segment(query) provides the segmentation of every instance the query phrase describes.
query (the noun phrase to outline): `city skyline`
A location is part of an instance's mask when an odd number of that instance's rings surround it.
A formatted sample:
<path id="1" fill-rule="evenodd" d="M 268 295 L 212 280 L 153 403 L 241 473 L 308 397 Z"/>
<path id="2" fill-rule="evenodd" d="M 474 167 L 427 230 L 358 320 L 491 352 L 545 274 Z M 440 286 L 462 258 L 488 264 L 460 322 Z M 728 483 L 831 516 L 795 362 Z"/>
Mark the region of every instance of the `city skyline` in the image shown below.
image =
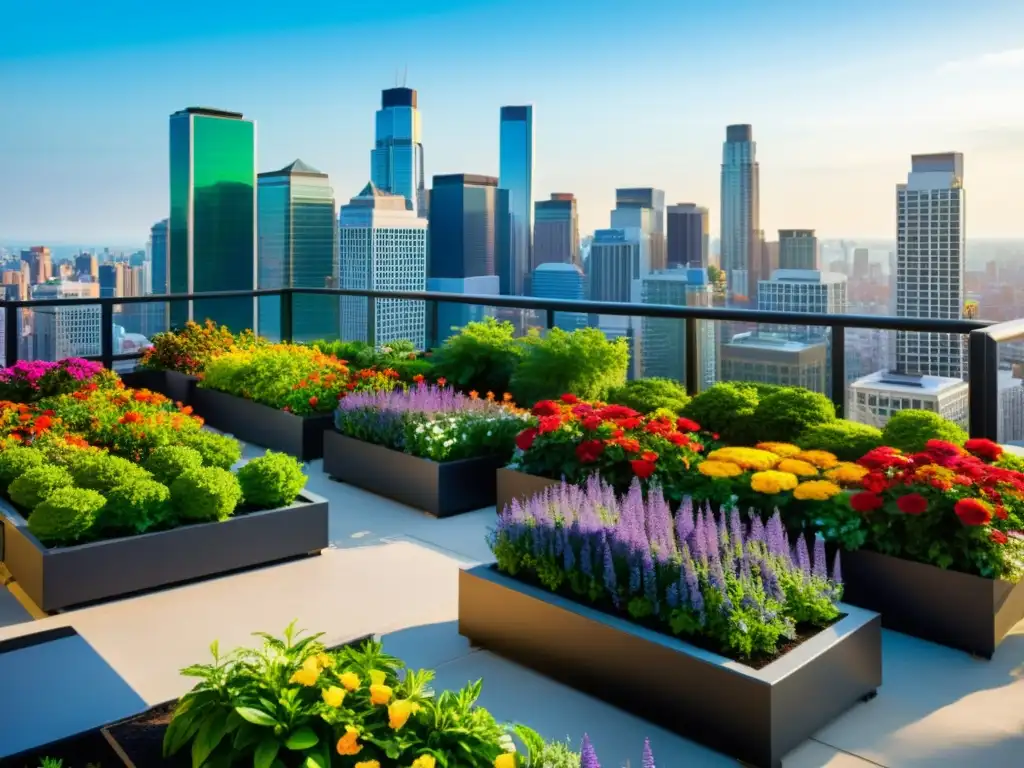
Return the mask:
<path id="1" fill-rule="evenodd" d="M 708 208 L 712 237 L 718 239 L 720 146 L 724 125 L 753 124 L 761 169 L 761 227 L 766 231 L 814 227 L 821 237 L 894 237 L 896 226 L 890 191 L 905 173 L 906 156 L 947 150 L 965 153 L 972 196 L 972 238 L 1020 236 L 1011 189 L 1024 164 L 1024 70 L 1019 39 L 1002 30 L 1018 29 L 1024 10 L 1003 2 L 961 10 L 951 3 L 870 4 L 872 13 L 833 8 L 808 15 L 802 0 L 771 13 L 743 1 L 686 16 L 696 31 L 728 21 L 736 25 L 736 39 L 723 49 L 703 41 L 682 54 L 659 44 L 669 36 L 656 30 L 651 46 L 619 73 L 602 70 L 594 42 L 638 25 L 622 8 L 599 2 L 577 15 L 557 73 L 544 71 L 536 54 L 556 50 L 550 31 L 531 36 L 515 78 L 495 78 L 502 63 L 466 58 L 520 34 L 535 6 L 527 1 L 511 19 L 492 3 L 451 3 L 449 10 L 361 9 L 347 25 L 325 8 L 319 28 L 297 28 L 275 19 L 275 33 L 260 27 L 273 12 L 263 9 L 230 30 L 214 16 L 200 34 L 177 25 L 103 18 L 103 34 L 88 34 L 100 21 L 70 13 L 56 23 L 30 9 L 19 9 L 11 27 L 14 43 L 0 52 L 0 79 L 14 84 L 5 103 L 20 116 L 0 125 L 4 183 L 0 190 L 0 239 L 50 242 L 143 243 L 152 223 L 167 216 L 166 115 L 183 104 L 208 104 L 242 112 L 261 126 L 257 171 L 274 170 L 301 156 L 328 174 L 338 189 L 359 189 L 366 181 L 366 148 L 374 145 L 374 113 L 396 70 L 409 69 L 403 83 L 419 92 L 426 178 L 452 173 L 499 174 L 497 111 L 506 104 L 534 104 L 536 144 L 535 202 L 561 190 L 577 195 L 581 234 L 603 228 L 617 188 L 645 185 L 665 190 L 668 201 L 686 200 Z M 325 74 L 293 88 L 276 88 L 309 63 L 265 57 L 266 51 L 302 38 Z M 387 62 L 366 55 L 365 26 L 384 23 L 406 61 Z M 461 51 L 462 62 L 444 52 L 428 57 L 429 40 L 445 31 L 477 31 L 480 38 Z M 808 33 L 838 38 L 800 57 L 786 50 L 787 41 Z M 581 120 L 585 103 L 616 102 L 599 120 Z M 688 11 L 656 3 L 663 21 Z M 895 65 L 916 87 L 908 91 L 890 74 Z M 914 38 L 899 34 L 900 23 L 914 17 Z M 671 81 L 674 99 L 650 100 Z M 341 70 L 346 72 L 341 98 L 331 82 Z M 656 77 L 633 77 L 657 61 Z M 958 110 L 947 109 L 948 91 L 956 91 Z M 753 62 L 759 74 L 744 79 Z M 332 52 L 344 40 L 345 56 Z M 74 25 L 74 39 L 61 30 Z"/>

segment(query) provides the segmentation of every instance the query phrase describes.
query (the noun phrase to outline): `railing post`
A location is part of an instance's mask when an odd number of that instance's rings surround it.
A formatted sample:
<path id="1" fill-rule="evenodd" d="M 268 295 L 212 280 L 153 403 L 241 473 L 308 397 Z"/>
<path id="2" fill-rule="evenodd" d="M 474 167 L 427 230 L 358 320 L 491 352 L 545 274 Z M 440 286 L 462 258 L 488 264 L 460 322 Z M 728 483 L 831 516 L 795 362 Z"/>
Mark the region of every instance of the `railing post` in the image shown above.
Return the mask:
<path id="1" fill-rule="evenodd" d="M 545 326 L 547 330 L 552 330 L 555 326 L 555 311 L 552 309 L 545 309 Z"/>
<path id="2" fill-rule="evenodd" d="M 969 426 L 969 434 L 975 438 L 986 438 L 994 441 L 998 439 L 999 394 L 998 389 L 998 343 L 984 328 L 969 332 L 968 341 Z"/>
<path id="3" fill-rule="evenodd" d="M 101 304 L 101 326 L 100 330 L 101 352 L 101 362 L 103 366 L 109 369 L 113 368 L 113 301 L 103 301 Z"/>
<path id="4" fill-rule="evenodd" d="M 293 289 L 289 288 L 284 288 L 280 296 L 280 338 L 282 343 L 291 343 L 293 335 Z"/>
<path id="5" fill-rule="evenodd" d="M 690 396 L 696 396 L 701 390 L 700 350 L 698 346 L 698 320 L 688 317 L 682 318 L 684 338 L 684 373 L 686 390 Z"/>
<path id="6" fill-rule="evenodd" d="M 20 311 L 20 307 L 13 307 L 8 304 L 5 308 L 4 326 L 5 330 L 5 366 L 10 366 L 14 364 L 18 361 L 19 353 L 19 342 L 20 338 L 18 328 L 18 315 Z"/>
<path id="7" fill-rule="evenodd" d="M 429 349 L 440 345 L 439 314 L 439 302 L 435 300 L 427 302 L 428 312 L 427 330 L 425 344 Z M 373 299 L 368 299 L 368 301 L 373 301 Z"/>
<path id="8" fill-rule="evenodd" d="M 845 410 L 846 390 L 845 341 L 845 326 L 833 325 L 831 329 L 831 389 L 830 396 L 835 407 L 837 416 L 842 419 Z"/>

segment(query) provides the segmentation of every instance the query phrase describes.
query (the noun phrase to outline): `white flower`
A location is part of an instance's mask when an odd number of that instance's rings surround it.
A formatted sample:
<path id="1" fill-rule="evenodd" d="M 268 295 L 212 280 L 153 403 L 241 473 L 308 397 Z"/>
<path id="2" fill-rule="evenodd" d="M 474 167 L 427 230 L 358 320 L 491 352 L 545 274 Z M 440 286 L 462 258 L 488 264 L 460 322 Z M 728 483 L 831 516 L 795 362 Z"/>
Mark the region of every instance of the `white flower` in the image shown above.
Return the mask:
<path id="1" fill-rule="evenodd" d="M 493 433 L 489 430 L 486 434 L 487 437 L 491 437 Z"/>
<path id="2" fill-rule="evenodd" d="M 415 430 L 417 434 L 422 434 L 425 430 L 425 429 L 423 425 L 419 425 Z"/>

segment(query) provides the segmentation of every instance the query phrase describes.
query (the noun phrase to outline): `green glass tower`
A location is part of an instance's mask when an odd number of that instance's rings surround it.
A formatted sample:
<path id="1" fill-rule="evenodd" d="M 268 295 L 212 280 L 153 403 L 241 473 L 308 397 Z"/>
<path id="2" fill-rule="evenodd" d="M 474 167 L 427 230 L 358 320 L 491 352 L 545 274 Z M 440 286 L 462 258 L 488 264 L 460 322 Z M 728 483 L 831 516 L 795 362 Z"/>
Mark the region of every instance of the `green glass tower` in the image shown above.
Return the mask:
<path id="1" fill-rule="evenodd" d="M 174 293 L 196 293 L 233 290 L 253 290 L 257 283 L 256 200 L 256 125 L 239 113 L 191 107 L 170 116 L 170 216 L 168 236 L 169 292 Z M 172 326 L 179 326 L 189 319 L 201 322 L 208 318 L 238 331 L 256 326 L 255 300 L 247 299 L 199 300 L 171 306 L 170 319 Z"/>
<path id="2" fill-rule="evenodd" d="M 305 287 L 320 288 L 337 286 L 337 230 L 334 195 L 328 176 L 299 160 L 279 170 L 258 175 L 258 255 L 260 288 Z M 337 296 L 294 295 L 293 299 L 292 340 L 309 341 L 324 338 L 337 338 L 339 334 L 339 300 Z M 259 300 L 259 323 L 261 335 L 276 340 L 280 337 L 280 298 L 264 297 Z"/>

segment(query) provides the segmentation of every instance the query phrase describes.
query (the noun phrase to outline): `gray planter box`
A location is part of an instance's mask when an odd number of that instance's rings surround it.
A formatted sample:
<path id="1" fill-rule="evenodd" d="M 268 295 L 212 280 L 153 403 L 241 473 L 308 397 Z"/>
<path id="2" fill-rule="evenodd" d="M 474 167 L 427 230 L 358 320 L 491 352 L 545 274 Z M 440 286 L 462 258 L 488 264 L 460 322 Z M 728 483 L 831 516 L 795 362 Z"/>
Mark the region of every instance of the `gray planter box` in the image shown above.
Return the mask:
<path id="1" fill-rule="evenodd" d="M 168 371 L 140 369 L 130 372 L 121 374 L 121 378 L 126 386 L 137 389 L 147 389 L 164 395 L 174 401 L 189 406 L 198 381 L 197 377 L 174 371 Z"/>
<path id="2" fill-rule="evenodd" d="M 968 652 L 990 659 L 1002 639 L 1024 616 L 1024 582 L 1014 583 L 941 569 L 937 567 L 864 550 L 841 552 L 845 602 L 881 613 L 883 627 Z"/>
<path id="3" fill-rule="evenodd" d="M 882 682 L 881 623 L 878 614 L 843 604 L 844 618 L 759 670 L 513 579 L 498 572 L 494 566 L 484 565 L 459 572 L 459 632 L 473 643 L 689 738 L 755 766 L 781 767 L 782 757 L 857 702 L 872 697 Z"/>
<path id="4" fill-rule="evenodd" d="M 561 485 L 561 481 L 524 473 L 516 470 L 501 467 L 497 472 L 496 512 L 500 514 L 505 507 L 510 505 L 514 499 L 518 499 L 521 503 L 527 499 L 542 492 L 549 487 Z"/>
<path id="5" fill-rule="evenodd" d="M 196 387 L 192 397 L 192 405 L 196 414 L 202 416 L 208 426 L 229 434 L 242 441 L 269 449 L 289 454 L 303 461 L 308 461 L 321 458 L 323 451 L 323 433 L 333 427 L 333 414 L 301 416 L 274 408 L 239 397 L 214 390 Z"/>
<path id="6" fill-rule="evenodd" d="M 298 500 L 288 507 L 245 514 L 220 522 L 193 524 L 169 530 L 58 548 L 47 548 L 31 533 L 23 516 L 9 507 L 4 511 L 5 549 L 4 563 L 26 594 L 44 611 L 49 612 L 170 585 L 312 554 L 328 547 L 328 501 L 304 490 Z"/>
<path id="7" fill-rule="evenodd" d="M 438 462 L 418 457 L 343 435 L 334 430 L 327 430 L 323 437 L 324 472 L 338 480 L 440 517 L 444 517 L 488 507 L 495 503 L 496 485 L 496 471 L 504 462 L 494 457 L 485 457 L 446 462 Z"/>

